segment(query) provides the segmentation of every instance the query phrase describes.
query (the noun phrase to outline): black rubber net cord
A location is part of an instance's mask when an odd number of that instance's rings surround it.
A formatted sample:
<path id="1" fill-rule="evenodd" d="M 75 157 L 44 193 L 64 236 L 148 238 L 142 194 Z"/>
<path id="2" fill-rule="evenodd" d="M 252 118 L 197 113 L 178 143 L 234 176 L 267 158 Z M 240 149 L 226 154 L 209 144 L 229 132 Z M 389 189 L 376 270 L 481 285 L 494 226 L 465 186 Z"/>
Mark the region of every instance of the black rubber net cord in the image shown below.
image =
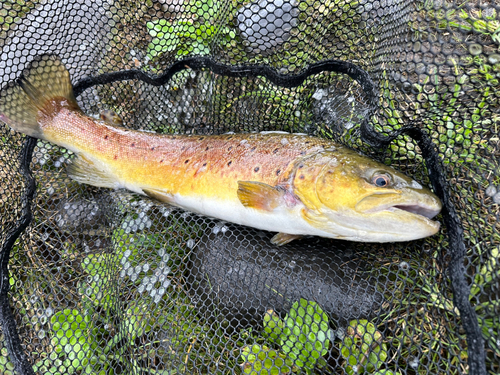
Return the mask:
<path id="1" fill-rule="evenodd" d="M 0 251 L 0 322 L 4 335 L 7 348 L 10 358 L 14 365 L 17 373 L 24 375 L 34 375 L 34 372 L 21 345 L 21 341 L 18 334 L 15 320 L 9 302 L 9 298 L 8 294 L 10 285 L 9 280 L 8 265 L 11 251 L 15 242 L 28 226 L 32 219 L 31 205 L 36 189 L 36 185 L 35 180 L 31 174 L 30 165 L 34 148 L 38 140 L 31 137 L 27 137 L 19 156 L 20 162 L 20 172 L 24 179 L 25 189 L 21 196 L 21 203 L 22 205 L 21 216 L 16 222 L 11 225 L 12 229 L 8 233 Z"/>
<path id="2" fill-rule="evenodd" d="M 468 299 L 470 288 L 465 278 L 465 269 L 463 262 L 466 252 L 463 236 L 463 229 L 455 209 L 451 202 L 439 157 L 427 133 L 415 126 L 406 126 L 386 136 L 381 135 L 372 128 L 366 118 L 361 125 L 361 138 L 369 144 L 379 148 L 386 147 L 399 135 L 406 134 L 417 141 L 426 163 L 434 190 L 443 203 L 443 218 L 448 231 L 451 258 L 448 269 L 453 291 L 453 301 L 460 313 L 467 338 L 469 374 L 486 375 L 485 354 L 483 340 L 476 314 Z M 198 57 L 188 59 L 175 63 L 163 75 L 153 78 L 141 71 L 132 70 L 109 73 L 82 79 L 74 87 L 75 97 L 79 96 L 84 90 L 96 85 L 125 80 L 138 79 L 155 86 L 161 86 L 168 82 L 174 74 L 185 69 L 201 70 L 208 69 L 213 73 L 235 77 L 250 77 L 263 76 L 275 84 L 284 87 L 297 87 L 308 77 L 314 74 L 326 71 L 332 71 L 346 74 L 358 82 L 367 95 L 369 108 L 374 109 L 377 97 L 375 87 L 369 75 L 357 66 L 348 62 L 338 61 L 327 61 L 313 64 L 298 75 L 284 75 L 267 66 L 229 66 L 217 63 L 209 58 Z M 23 205 L 22 216 L 8 236 L 2 247 L 0 275 L 0 318 L 9 353 L 18 373 L 24 375 L 35 374 L 22 349 L 14 318 L 8 300 L 9 281 L 7 268 L 11 249 L 17 239 L 27 227 L 32 219 L 31 204 L 36 188 L 29 166 L 36 140 L 28 136 L 21 154 L 21 171 L 26 183 L 26 188 L 22 198 Z"/>

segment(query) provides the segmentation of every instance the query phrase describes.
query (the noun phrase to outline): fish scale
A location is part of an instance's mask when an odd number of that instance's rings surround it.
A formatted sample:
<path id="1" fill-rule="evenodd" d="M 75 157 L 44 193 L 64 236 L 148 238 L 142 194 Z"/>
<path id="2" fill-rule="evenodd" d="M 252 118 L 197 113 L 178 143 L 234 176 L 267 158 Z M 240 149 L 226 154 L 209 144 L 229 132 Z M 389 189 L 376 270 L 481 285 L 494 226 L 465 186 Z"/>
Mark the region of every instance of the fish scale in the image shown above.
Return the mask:
<path id="1" fill-rule="evenodd" d="M 214 135 L 161 135 L 144 131 L 128 130 L 116 125 L 121 122 L 112 114 L 106 113 L 102 116 L 106 121 L 97 120 L 83 114 L 74 97 L 68 71 L 56 56 L 44 55 L 34 60 L 17 83 L 8 87 L 0 96 L 0 119 L 13 129 L 49 141 L 72 151 L 77 155 L 68 168 L 68 175 L 78 182 L 106 188 L 125 188 L 194 212 L 228 221 L 279 233 L 271 239 L 274 244 L 281 245 L 304 235 L 312 235 L 356 241 L 375 242 L 407 241 L 435 234 L 439 229 L 439 223 L 431 220 L 441 210 L 441 203 L 431 191 L 399 172 L 331 141 L 310 136 L 278 132 Z"/>

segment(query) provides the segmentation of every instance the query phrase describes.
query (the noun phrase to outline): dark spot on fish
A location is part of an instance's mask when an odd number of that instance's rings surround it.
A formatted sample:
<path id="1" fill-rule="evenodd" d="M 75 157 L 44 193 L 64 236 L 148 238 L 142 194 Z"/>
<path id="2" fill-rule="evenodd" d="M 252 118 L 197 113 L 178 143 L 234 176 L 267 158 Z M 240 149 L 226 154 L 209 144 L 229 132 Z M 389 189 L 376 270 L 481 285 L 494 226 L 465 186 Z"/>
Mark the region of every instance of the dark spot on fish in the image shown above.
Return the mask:
<path id="1" fill-rule="evenodd" d="M 198 140 L 203 140 L 204 139 L 203 135 L 202 137 L 199 137 Z"/>
<path id="2" fill-rule="evenodd" d="M 161 161 L 160 159 L 160 163 L 163 163 L 164 160 L 162 159 Z"/>
<path id="3" fill-rule="evenodd" d="M 109 136 L 107 135 L 105 135 L 104 139 L 107 140 Z"/>
<path id="4" fill-rule="evenodd" d="M 255 167 L 254 170 L 254 172 L 258 172 L 260 168 L 259 167 Z"/>
<path id="5" fill-rule="evenodd" d="M 299 178 L 300 179 L 302 180 L 306 177 L 304 175 L 300 175 Z"/>
<path id="6" fill-rule="evenodd" d="M 184 151 L 185 150 L 185 146 L 182 146 L 181 149 L 181 151 Z"/>
<path id="7" fill-rule="evenodd" d="M 189 159 L 186 159 L 185 162 L 186 165 L 189 161 Z"/>
<path id="8" fill-rule="evenodd" d="M 281 172 L 281 170 L 279 169 L 277 170 L 276 171 L 276 175 L 279 175 Z"/>
<path id="9" fill-rule="evenodd" d="M 279 149 L 277 148 L 273 150 L 273 154 L 276 154 L 277 153 Z"/>
<path id="10" fill-rule="evenodd" d="M 232 161 L 229 161 L 227 164 L 228 168 L 232 163 Z"/>
<path id="11" fill-rule="evenodd" d="M 231 151 L 232 150 L 232 146 L 231 145 L 228 149 L 228 151 Z"/>
<path id="12" fill-rule="evenodd" d="M 311 141 L 306 141 L 305 144 L 309 144 L 310 142 Z"/>
<path id="13" fill-rule="evenodd" d="M 302 164 L 301 164 L 297 167 L 300 169 L 301 169 L 305 166 Z"/>
<path id="14" fill-rule="evenodd" d="M 151 151 L 154 151 L 155 149 L 155 147 L 153 147 L 152 146 Z"/>
<path id="15" fill-rule="evenodd" d="M 257 146 L 255 146 L 251 148 L 250 151 L 255 151 L 256 147 Z"/>
<path id="16" fill-rule="evenodd" d="M 302 156 L 306 154 L 306 151 L 302 151 L 300 154 L 301 156 L 302 154 Z"/>
<path id="17" fill-rule="evenodd" d="M 209 149 L 209 147 L 206 147 L 205 151 L 208 151 Z"/>
<path id="18" fill-rule="evenodd" d="M 205 163 L 204 162 L 203 167 L 206 167 L 207 165 L 207 163 Z"/>
<path id="19" fill-rule="evenodd" d="M 134 147 L 135 147 L 135 143 L 133 143 L 129 146 Z"/>

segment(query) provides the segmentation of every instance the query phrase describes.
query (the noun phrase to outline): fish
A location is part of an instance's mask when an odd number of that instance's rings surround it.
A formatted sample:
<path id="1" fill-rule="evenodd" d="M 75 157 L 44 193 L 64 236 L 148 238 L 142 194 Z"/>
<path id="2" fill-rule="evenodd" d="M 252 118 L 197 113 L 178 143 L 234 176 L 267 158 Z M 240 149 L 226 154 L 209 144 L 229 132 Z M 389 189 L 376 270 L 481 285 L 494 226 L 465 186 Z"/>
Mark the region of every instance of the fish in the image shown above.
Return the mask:
<path id="1" fill-rule="evenodd" d="M 68 175 L 77 182 L 105 188 L 122 188 L 206 216 L 277 233 L 270 241 L 279 246 L 304 236 L 316 236 L 362 242 L 397 242 L 421 239 L 439 232 L 440 223 L 432 219 L 440 212 L 442 205 L 438 197 L 427 188 L 395 169 L 358 153 L 334 141 L 304 134 L 273 132 L 207 135 L 160 134 L 121 127 L 108 115 L 104 121 L 84 115 L 75 98 L 69 72 L 57 55 L 42 55 L 35 58 L 16 81 L 0 92 L 0 119 L 15 131 L 50 142 L 73 152 L 76 156 L 67 169 Z"/>

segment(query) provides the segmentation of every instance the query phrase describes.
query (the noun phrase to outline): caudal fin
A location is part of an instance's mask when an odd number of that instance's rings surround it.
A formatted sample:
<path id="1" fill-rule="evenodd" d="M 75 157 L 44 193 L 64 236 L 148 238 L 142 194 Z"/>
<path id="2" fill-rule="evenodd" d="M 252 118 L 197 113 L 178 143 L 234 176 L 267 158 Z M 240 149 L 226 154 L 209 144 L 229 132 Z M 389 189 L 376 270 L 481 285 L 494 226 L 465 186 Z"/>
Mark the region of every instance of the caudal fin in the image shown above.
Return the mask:
<path id="1" fill-rule="evenodd" d="M 36 57 L 24 71 L 19 79 L 9 85 L 0 92 L 0 121 L 4 122 L 14 130 L 30 136 L 43 139 L 43 131 L 39 124 L 40 117 L 55 116 L 54 109 L 49 105 L 55 98 L 63 99 L 64 104 L 74 109 L 79 109 L 74 96 L 69 73 L 60 59 L 53 55 L 42 55 Z"/>

